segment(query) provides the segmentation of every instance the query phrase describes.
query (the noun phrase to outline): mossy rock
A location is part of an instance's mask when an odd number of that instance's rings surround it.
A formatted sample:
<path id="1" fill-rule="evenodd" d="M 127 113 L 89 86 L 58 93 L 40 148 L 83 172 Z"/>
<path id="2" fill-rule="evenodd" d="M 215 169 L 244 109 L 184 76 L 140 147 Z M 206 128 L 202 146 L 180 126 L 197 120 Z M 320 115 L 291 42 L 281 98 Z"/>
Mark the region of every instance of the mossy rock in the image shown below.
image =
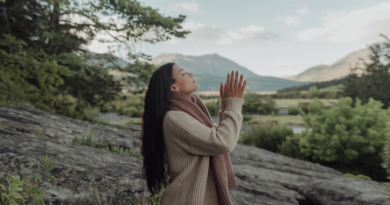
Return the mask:
<path id="1" fill-rule="evenodd" d="M 369 177 L 365 175 L 359 174 L 355 175 L 348 173 L 343 174 L 348 177 L 362 179 L 371 181 L 373 180 Z"/>

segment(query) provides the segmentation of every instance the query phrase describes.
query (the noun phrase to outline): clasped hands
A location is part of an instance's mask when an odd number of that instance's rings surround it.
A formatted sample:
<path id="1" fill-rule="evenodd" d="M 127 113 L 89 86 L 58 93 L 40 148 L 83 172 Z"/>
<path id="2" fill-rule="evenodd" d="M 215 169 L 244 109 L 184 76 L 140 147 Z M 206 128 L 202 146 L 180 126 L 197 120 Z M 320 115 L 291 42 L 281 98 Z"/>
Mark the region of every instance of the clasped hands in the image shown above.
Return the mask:
<path id="1" fill-rule="evenodd" d="M 246 84 L 246 80 L 243 81 L 243 75 L 241 74 L 239 83 L 238 81 L 238 70 L 234 76 L 234 71 L 232 71 L 232 72 L 227 74 L 227 80 L 224 84 L 221 82 L 220 90 L 220 94 L 221 100 L 225 100 L 226 97 L 233 97 L 240 98 L 242 99 L 243 97 Z"/>

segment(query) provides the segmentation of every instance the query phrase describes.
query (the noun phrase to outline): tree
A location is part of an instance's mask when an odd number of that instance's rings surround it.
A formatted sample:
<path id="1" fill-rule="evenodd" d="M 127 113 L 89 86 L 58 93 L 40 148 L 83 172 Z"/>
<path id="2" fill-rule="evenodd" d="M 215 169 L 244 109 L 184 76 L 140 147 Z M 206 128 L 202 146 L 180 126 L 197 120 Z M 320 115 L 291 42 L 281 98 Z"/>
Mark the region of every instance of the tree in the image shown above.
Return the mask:
<path id="1" fill-rule="evenodd" d="M 114 99 L 121 90 L 119 84 L 109 74 L 110 69 L 134 74 L 134 76 L 124 79 L 128 83 L 135 83 L 137 88 L 141 83 L 147 84 L 152 73 L 156 68 L 146 61 L 151 60 L 149 55 L 135 52 L 132 43 L 143 42 L 155 43 L 171 39 L 171 37 L 184 38 L 190 31 L 183 31 L 180 25 L 185 19 L 184 14 L 176 18 L 163 16 L 157 9 L 142 5 L 134 0 L 34 0 L 15 0 L 0 3 L 2 15 L 0 15 L 0 36 L 8 34 L 25 43 L 28 48 L 39 50 L 50 61 L 56 64 L 67 67 L 72 75 L 60 75 L 64 82 L 56 88 L 59 95 L 70 95 L 77 99 L 77 107 L 79 111 L 88 106 L 101 106 L 106 102 Z M 94 55 L 85 48 L 93 39 L 107 44 L 109 52 L 103 55 Z M 129 63 L 125 65 L 116 64 L 114 55 L 118 50 L 120 46 L 125 46 L 126 59 Z M 10 53 L 9 48 L 1 47 L 6 53 Z M 38 86 L 37 82 L 31 80 L 30 85 Z M 143 89 L 134 89 L 133 92 L 143 92 Z M 19 67 L 23 70 L 27 67 Z"/>
<path id="2" fill-rule="evenodd" d="M 308 92 L 308 96 L 309 98 L 313 98 L 317 96 L 318 92 L 318 88 L 315 86 L 311 86 Z"/>
<path id="3" fill-rule="evenodd" d="M 388 108 L 390 105 L 390 93 L 387 91 L 390 86 L 390 39 L 384 35 L 380 35 L 386 40 L 384 42 L 376 43 L 369 46 L 372 52 L 370 56 L 370 62 L 366 62 L 363 60 L 361 60 L 361 64 L 357 64 L 351 68 L 351 73 L 346 78 L 344 82 L 344 95 L 354 98 L 359 98 L 363 103 L 367 103 L 370 97 L 383 103 L 383 108 Z M 361 69 L 364 73 L 360 76 L 355 72 Z M 359 65 L 363 65 L 362 67 Z"/>
<path id="4" fill-rule="evenodd" d="M 300 151 L 309 161 L 318 162 L 326 166 L 332 167 L 341 171 L 356 174 L 363 174 L 369 176 L 375 180 L 386 180 L 386 171 L 380 166 L 382 162 L 381 156 L 383 149 L 385 139 L 389 138 L 388 126 L 387 124 L 390 120 L 390 110 L 382 110 L 382 103 L 371 98 L 367 104 L 363 105 L 357 98 L 355 107 L 351 107 L 352 99 L 348 97 L 346 98 L 341 98 L 335 106 L 329 107 L 325 107 L 320 101 L 316 101 L 310 104 L 308 108 L 309 110 L 308 114 L 301 112 L 307 130 L 301 133 L 299 137 L 299 143 Z"/>

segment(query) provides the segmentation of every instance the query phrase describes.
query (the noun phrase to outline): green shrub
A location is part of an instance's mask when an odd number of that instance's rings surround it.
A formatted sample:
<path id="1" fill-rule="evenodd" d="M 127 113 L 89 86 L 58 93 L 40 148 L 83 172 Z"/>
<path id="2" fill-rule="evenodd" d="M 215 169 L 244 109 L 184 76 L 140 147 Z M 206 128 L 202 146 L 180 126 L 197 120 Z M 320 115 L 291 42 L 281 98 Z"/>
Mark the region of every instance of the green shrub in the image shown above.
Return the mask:
<path id="1" fill-rule="evenodd" d="M 15 177 L 10 174 L 8 174 L 6 178 L 7 182 L 8 182 L 8 186 L 0 184 L 0 193 L 2 200 L 0 201 L 0 205 L 23 205 L 27 203 L 29 205 L 44 205 L 43 194 L 39 188 L 42 182 L 38 175 L 36 173 L 34 180 L 24 179 L 20 181 L 19 177 Z M 53 176 L 49 175 L 48 172 L 58 167 L 53 166 L 49 166 L 52 164 L 57 162 L 51 162 L 51 158 L 45 156 L 43 166 L 38 163 L 39 170 L 42 178 L 49 178 L 55 180 Z"/>
<path id="2" fill-rule="evenodd" d="M 259 94 L 255 93 L 245 93 L 244 96 L 244 103 L 242 108 L 242 112 L 247 114 L 248 113 L 268 114 L 271 113 L 276 110 L 275 107 L 275 103 L 270 96 L 263 96 Z"/>
<path id="3" fill-rule="evenodd" d="M 127 108 L 123 108 L 120 114 L 123 114 L 130 117 L 141 117 L 141 113 L 142 114 L 139 109 L 138 109 L 134 107 L 125 107 Z"/>
<path id="4" fill-rule="evenodd" d="M 205 103 L 205 105 L 209 112 L 211 116 L 215 116 L 218 115 L 218 111 L 220 110 L 220 105 L 219 101 L 215 101 L 217 102 L 209 102 Z"/>
<path id="5" fill-rule="evenodd" d="M 298 104 L 298 108 L 300 108 L 303 112 L 307 114 L 309 112 L 308 107 L 310 104 L 311 103 L 305 103 L 307 102 L 303 103 L 301 102 L 299 103 Z"/>
<path id="6" fill-rule="evenodd" d="M 288 114 L 291 115 L 299 115 L 300 113 L 300 108 L 296 107 L 289 107 L 288 110 Z"/>
<path id="7" fill-rule="evenodd" d="M 300 151 L 299 143 L 301 135 L 299 134 L 295 134 L 291 136 L 287 136 L 285 141 L 280 145 L 280 148 L 278 153 L 283 155 L 286 156 L 293 158 L 304 160 L 304 156 Z"/>
<path id="8" fill-rule="evenodd" d="M 257 147 L 265 149 L 276 153 L 279 152 L 281 146 L 288 136 L 293 136 L 294 134 L 292 129 L 286 126 L 280 125 L 276 125 L 274 126 L 252 126 L 252 130 L 249 133 L 241 135 L 240 143 L 248 145 L 253 145 Z"/>
<path id="9" fill-rule="evenodd" d="M 341 98 L 337 104 L 329 108 L 317 101 L 308 106 L 309 113 L 302 116 L 305 123 L 305 128 L 311 128 L 311 130 L 302 131 L 299 143 L 300 147 L 300 152 L 304 154 L 310 161 L 319 163 L 337 169 L 343 173 L 362 174 L 366 175 L 377 181 L 384 181 L 386 176 L 386 171 L 380 166 L 382 162 L 381 155 L 383 150 L 384 142 L 389 136 L 388 126 L 387 124 L 390 120 L 390 115 L 389 110 L 383 110 L 381 102 L 370 99 L 368 103 L 363 106 L 358 98 L 355 107 L 351 107 L 352 99 L 348 98 Z"/>
<path id="10" fill-rule="evenodd" d="M 256 110 L 257 114 L 267 114 L 267 112 L 263 106 L 259 106 Z"/>
<path id="11" fill-rule="evenodd" d="M 246 122 L 251 120 L 253 118 L 251 116 L 247 115 L 243 115 L 243 122 Z"/>

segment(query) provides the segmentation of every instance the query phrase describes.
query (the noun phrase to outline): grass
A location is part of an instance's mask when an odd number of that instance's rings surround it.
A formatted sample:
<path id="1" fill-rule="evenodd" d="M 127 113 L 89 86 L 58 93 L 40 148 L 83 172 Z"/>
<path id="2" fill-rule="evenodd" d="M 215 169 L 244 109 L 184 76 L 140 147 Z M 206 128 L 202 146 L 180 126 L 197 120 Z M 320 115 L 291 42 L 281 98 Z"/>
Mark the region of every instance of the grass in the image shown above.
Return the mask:
<path id="1" fill-rule="evenodd" d="M 280 123 L 280 124 L 291 123 L 303 125 L 304 123 L 304 122 L 300 116 L 259 116 L 255 117 L 251 117 L 253 118 L 247 121 L 244 121 L 243 124 L 250 124 L 255 122 L 264 121 L 276 121 Z"/>
<path id="2" fill-rule="evenodd" d="M 272 99 L 276 102 L 276 106 L 286 105 L 287 107 L 290 106 L 297 106 L 299 102 L 300 103 L 310 103 L 315 101 L 316 99 Z M 320 101 L 326 105 L 331 105 L 338 102 L 338 100 L 336 99 L 317 99 Z"/>
<path id="3" fill-rule="evenodd" d="M 106 143 L 101 140 L 95 139 L 95 135 L 91 132 L 89 128 L 88 128 L 86 133 L 85 136 L 81 136 L 80 139 L 77 135 L 73 140 L 73 143 L 83 145 L 85 145 L 97 148 L 102 149 L 113 152 L 114 153 L 125 155 L 138 158 L 143 159 L 142 155 L 141 155 L 140 151 L 132 151 L 123 147 L 112 145 Z"/>
<path id="4" fill-rule="evenodd" d="M 316 99 L 272 99 L 276 102 L 276 106 L 286 105 L 287 107 L 290 106 L 297 106 L 299 102 L 300 103 L 310 103 L 315 101 Z M 320 101 L 326 105 L 331 105 L 338 102 L 338 99 L 317 99 Z M 219 99 L 206 99 L 201 101 L 205 102 L 203 103 L 211 102 L 215 102 Z"/>
<path id="5" fill-rule="evenodd" d="M 129 120 L 119 120 L 116 122 L 123 123 L 136 124 L 141 125 L 142 123 L 142 119 L 133 119 Z"/>

